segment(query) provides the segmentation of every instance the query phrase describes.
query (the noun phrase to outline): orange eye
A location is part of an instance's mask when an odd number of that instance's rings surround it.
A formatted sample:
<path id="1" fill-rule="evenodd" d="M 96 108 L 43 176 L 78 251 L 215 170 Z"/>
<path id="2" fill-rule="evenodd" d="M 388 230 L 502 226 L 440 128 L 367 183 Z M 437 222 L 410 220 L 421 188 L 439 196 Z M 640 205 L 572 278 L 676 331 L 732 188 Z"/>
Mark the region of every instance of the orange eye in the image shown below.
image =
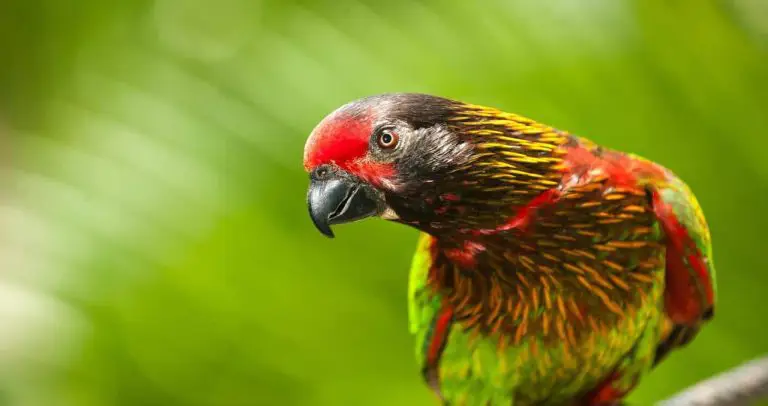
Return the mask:
<path id="1" fill-rule="evenodd" d="M 388 129 L 384 129 L 379 133 L 377 140 L 378 145 L 383 149 L 391 149 L 397 146 L 399 139 L 398 135 L 392 131 Z"/>

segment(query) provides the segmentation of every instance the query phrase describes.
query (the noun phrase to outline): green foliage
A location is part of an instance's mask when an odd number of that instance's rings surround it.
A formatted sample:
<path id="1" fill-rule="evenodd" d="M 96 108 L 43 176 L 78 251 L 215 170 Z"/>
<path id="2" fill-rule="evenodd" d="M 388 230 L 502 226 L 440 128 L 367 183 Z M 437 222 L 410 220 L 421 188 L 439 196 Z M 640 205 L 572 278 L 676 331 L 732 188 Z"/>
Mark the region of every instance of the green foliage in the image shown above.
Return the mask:
<path id="1" fill-rule="evenodd" d="M 380 220 L 339 227 L 335 241 L 327 240 L 313 229 L 304 203 L 307 178 L 301 167 L 304 140 L 318 120 L 342 103 L 369 94 L 392 91 L 421 91 L 502 108 L 657 161 L 678 173 L 695 191 L 709 220 L 719 275 L 717 317 L 694 344 L 673 356 L 643 383 L 631 400 L 644 405 L 765 351 L 764 300 L 768 263 L 763 251 L 768 220 L 761 210 L 768 206 L 768 84 L 767 23 L 756 2 L 571 0 L 541 1 L 373 1 L 181 0 L 82 2 L 7 0 L 0 6 L 0 44 L 6 56 L 0 66 L 0 183 L 0 265 L 0 286 L 12 293 L 1 294 L 0 403 L 16 405 L 335 405 L 434 405 L 416 367 L 407 319 L 407 273 L 418 233 Z"/>

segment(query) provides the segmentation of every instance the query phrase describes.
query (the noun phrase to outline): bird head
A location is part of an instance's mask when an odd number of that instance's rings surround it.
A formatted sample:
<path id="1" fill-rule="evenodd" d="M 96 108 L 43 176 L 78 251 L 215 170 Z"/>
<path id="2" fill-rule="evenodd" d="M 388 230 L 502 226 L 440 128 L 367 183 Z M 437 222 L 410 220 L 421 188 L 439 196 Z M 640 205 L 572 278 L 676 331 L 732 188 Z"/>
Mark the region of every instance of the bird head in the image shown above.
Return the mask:
<path id="1" fill-rule="evenodd" d="M 312 132 L 305 145 L 304 166 L 311 176 L 308 197 L 309 212 L 316 227 L 326 236 L 334 237 L 330 226 L 374 216 L 403 223 L 433 234 L 455 233 L 461 230 L 491 226 L 499 222 L 500 214 L 522 204 L 557 183 L 552 171 L 560 161 L 552 152 L 565 141 L 565 135 L 531 120 L 494 109 L 423 94 L 399 93 L 371 96 L 348 103 L 325 117 Z"/>

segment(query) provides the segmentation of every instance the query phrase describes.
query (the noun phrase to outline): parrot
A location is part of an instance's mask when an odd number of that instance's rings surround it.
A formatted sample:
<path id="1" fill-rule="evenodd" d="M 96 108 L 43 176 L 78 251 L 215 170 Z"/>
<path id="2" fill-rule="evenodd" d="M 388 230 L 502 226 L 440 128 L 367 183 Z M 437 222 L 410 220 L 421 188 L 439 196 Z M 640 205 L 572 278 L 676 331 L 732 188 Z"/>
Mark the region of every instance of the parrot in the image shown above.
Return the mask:
<path id="1" fill-rule="evenodd" d="M 304 145 L 303 166 L 310 179 L 306 198 L 310 219 L 319 232 L 333 239 L 332 226 L 375 217 L 412 227 L 419 235 L 408 278 L 408 325 L 415 344 L 416 365 L 423 385 L 439 404 L 455 406 L 620 405 L 639 382 L 672 352 L 688 345 L 713 317 L 716 291 L 710 231 L 701 207 L 688 185 L 669 169 L 639 156 L 599 145 L 591 140 L 500 109 L 422 93 L 383 93 L 352 100 L 327 115 L 314 127 Z"/>

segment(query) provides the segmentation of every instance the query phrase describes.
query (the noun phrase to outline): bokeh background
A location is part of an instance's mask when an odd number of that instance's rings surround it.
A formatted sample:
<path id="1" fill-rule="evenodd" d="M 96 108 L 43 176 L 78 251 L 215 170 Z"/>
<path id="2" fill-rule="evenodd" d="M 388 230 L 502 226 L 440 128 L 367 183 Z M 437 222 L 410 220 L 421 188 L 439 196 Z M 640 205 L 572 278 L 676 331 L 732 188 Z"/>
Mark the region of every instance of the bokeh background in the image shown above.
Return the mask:
<path id="1" fill-rule="evenodd" d="M 761 0 L 682 1 L 554 0 L 545 1 L 161 0 L 111 1 L 1 0 L 0 5 L 0 405 L 40 406 L 238 405 L 400 406 L 437 404 L 420 379 L 407 330 L 406 297 L 407 271 L 417 232 L 378 220 L 340 227 L 335 240 L 324 239 L 312 226 L 305 207 L 306 176 L 301 167 L 304 140 L 319 119 L 344 102 L 369 94 L 394 91 L 427 92 L 509 110 L 658 161 L 680 174 L 695 190 L 712 225 L 720 302 L 715 320 L 691 346 L 673 356 L 642 384 L 630 400 L 647 405 L 703 378 L 767 352 L 768 216 L 768 2 Z"/>

